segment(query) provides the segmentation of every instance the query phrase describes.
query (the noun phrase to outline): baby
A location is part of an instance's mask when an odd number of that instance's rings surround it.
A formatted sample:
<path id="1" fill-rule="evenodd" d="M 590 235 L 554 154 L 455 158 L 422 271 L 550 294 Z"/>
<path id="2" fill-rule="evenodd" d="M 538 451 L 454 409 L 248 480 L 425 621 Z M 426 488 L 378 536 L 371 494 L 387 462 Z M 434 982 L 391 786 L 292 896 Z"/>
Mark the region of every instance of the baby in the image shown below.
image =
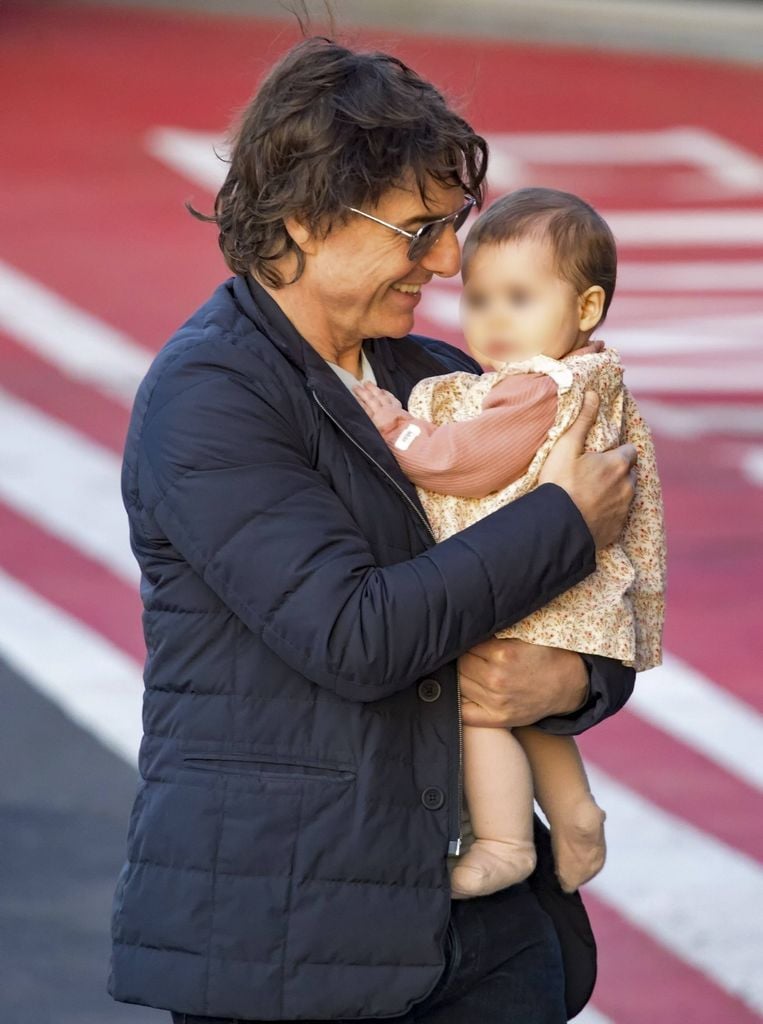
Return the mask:
<path id="1" fill-rule="evenodd" d="M 641 671 L 660 663 L 664 609 L 665 545 L 661 494 L 651 436 L 623 382 L 618 354 L 590 337 L 607 313 L 616 283 L 616 247 L 610 230 L 598 213 L 575 195 L 544 188 L 525 188 L 496 201 L 474 224 L 464 244 L 462 318 L 465 339 L 474 356 L 493 370 L 480 375 L 459 372 L 423 380 L 413 389 L 406 412 L 395 397 L 366 381 L 354 393 L 417 490 L 437 540 L 442 540 L 534 488 L 553 442 L 577 418 L 586 390 L 596 390 L 600 400 L 598 417 L 586 440 L 589 450 L 605 450 L 630 441 L 638 450 L 638 474 L 635 498 L 621 540 L 598 553 L 595 573 L 499 636 L 617 658 Z M 475 839 L 451 869 L 451 894 L 457 899 L 490 893 L 526 878 L 536 866 L 532 829 L 533 794 L 549 821 L 557 875 L 562 888 L 571 893 L 601 870 L 605 859 L 604 812 L 595 804 L 574 739 L 527 727 L 510 729 L 464 726 L 464 792 Z"/>

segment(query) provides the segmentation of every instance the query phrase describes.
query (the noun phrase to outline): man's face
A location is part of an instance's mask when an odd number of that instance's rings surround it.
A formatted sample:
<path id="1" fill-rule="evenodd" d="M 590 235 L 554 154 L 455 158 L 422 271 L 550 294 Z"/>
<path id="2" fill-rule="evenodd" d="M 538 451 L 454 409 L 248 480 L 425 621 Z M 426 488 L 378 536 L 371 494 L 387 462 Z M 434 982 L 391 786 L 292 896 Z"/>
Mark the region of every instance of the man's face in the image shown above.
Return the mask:
<path id="1" fill-rule="evenodd" d="M 470 258 L 461 303 L 462 324 L 468 345 L 477 358 L 489 365 L 497 365 L 505 361 L 519 361 L 541 354 L 560 359 L 580 343 L 580 320 L 579 298 L 573 286 L 558 275 L 549 241 L 527 236 L 498 244 L 479 245 Z"/>
<path id="2" fill-rule="evenodd" d="M 421 299 L 421 291 L 434 275 L 453 276 L 460 270 L 460 249 L 452 226 L 448 226 L 433 247 L 415 263 L 407 258 L 409 239 L 356 213 L 348 212 L 346 223 L 334 226 L 325 239 L 312 239 L 304 247 L 307 253 L 305 270 L 299 282 L 303 295 L 323 321 L 336 344 L 352 345 L 365 338 L 406 336 L 413 328 L 415 309 Z M 365 212 L 412 233 L 428 221 L 454 213 L 464 205 L 465 197 L 461 189 L 430 182 L 429 207 L 423 201 L 416 186 L 390 188 L 375 207 L 363 207 Z"/>

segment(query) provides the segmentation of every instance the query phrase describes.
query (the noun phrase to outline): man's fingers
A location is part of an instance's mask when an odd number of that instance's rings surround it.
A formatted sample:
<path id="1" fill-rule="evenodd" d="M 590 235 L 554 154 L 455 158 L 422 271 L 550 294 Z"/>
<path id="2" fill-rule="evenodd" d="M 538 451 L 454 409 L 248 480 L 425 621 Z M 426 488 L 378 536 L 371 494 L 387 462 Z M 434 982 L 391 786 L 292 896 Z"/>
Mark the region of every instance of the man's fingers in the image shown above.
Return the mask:
<path id="1" fill-rule="evenodd" d="M 483 662 L 489 660 L 492 648 L 493 640 L 488 640 L 475 645 L 462 655 L 459 661 L 459 666 L 463 672 L 465 666 L 477 659 Z"/>
<path id="2" fill-rule="evenodd" d="M 580 411 L 576 419 L 566 432 L 565 436 L 570 444 L 574 444 L 578 454 L 583 454 L 588 433 L 595 422 L 599 407 L 599 397 L 595 391 L 586 391 Z"/>
<path id="3" fill-rule="evenodd" d="M 633 444 L 628 443 L 621 446 L 616 450 L 621 453 L 622 453 L 628 464 L 631 469 L 636 465 L 638 457 L 637 450 Z"/>
<path id="4" fill-rule="evenodd" d="M 462 723 L 468 726 L 478 726 L 507 727 L 503 716 L 492 713 L 482 706 L 475 702 L 471 701 L 465 701 L 462 705 Z"/>

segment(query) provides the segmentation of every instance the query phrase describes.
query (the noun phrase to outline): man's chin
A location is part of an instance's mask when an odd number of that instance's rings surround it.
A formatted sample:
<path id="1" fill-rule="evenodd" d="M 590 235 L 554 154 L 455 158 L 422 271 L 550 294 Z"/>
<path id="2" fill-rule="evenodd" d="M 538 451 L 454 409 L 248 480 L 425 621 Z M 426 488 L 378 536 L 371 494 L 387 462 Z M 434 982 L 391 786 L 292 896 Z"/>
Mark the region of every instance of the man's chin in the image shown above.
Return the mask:
<path id="1" fill-rule="evenodd" d="M 410 334 L 414 327 L 414 317 L 410 315 L 385 318 L 384 324 L 379 324 L 379 330 L 368 337 L 386 337 L 392 339 L 401 339 Z"/>

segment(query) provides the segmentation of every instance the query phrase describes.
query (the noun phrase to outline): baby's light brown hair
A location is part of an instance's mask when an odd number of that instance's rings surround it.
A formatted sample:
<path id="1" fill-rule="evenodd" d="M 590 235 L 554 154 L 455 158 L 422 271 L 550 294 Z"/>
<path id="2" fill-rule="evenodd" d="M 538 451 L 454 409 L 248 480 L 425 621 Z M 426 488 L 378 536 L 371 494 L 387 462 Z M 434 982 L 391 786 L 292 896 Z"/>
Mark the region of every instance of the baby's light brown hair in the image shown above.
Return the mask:
<path id="1" fill-rule="evenodd" d="M 497 245 L 515 239 L 530 237 L 548 241 L 552 248 L 557 274 L 572 285 L 579 295 L 592 286 L 600 286 L 604 292 L 603 312 L 597 326 L 604 321 L 615 291 L 617 263 L 616 244 L 611 230 L 602 217 L 586 202 L 574 194 L 548 188 L 530 187 L 514 191 L 496 200 L 473 224 L 464 243 L 462 269 L 464 282 L 468 276 L 470 260 L 477 248 L 483 245 Z"/>

